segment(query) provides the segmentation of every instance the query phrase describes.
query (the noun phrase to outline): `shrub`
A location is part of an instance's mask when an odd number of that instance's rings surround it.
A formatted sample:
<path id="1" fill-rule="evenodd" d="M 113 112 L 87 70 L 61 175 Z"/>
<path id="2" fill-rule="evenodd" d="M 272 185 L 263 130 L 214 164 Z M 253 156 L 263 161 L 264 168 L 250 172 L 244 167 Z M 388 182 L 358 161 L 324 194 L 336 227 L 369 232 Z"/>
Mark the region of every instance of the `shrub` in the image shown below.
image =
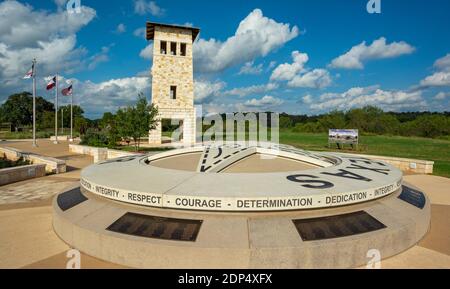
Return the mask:
<path id="1" fill-rule="evenodd" d="M 109 141 L 107 135 L 103 132 L 93 129 L 88 129 L 85 134 L 81 136 L 81 140 L 80 144 L 85 145 L 97 147 L 106 147 L 109 145 Z"/>
<path id="2" fill-rule="evenodd" d="M 23 166 L 32 164 L 31 163 L 31 162 L 27 160 L 24 160 L 21 156 L 18 160 L 14 161 L 7 159 L 5 155 L 4 154 L 1 158 L 0 156 L 0 169 L 12 167 Z"/>

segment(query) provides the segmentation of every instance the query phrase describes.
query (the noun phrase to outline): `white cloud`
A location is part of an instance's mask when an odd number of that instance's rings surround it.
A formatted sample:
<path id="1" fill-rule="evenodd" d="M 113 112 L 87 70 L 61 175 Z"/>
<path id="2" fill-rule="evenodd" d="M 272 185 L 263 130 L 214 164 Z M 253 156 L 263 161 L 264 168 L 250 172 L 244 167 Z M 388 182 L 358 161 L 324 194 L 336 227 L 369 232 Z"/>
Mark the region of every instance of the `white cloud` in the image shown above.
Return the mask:
<path id="1" fill-rule="evenodd" d="M 423 86 L 427 87 L 442 86 L 450 86 L 450 72 L 437 72 L 422 80 L 420 84 Z"/>
<path id="2" fill-rule="evenodd" d="M 87 69 L 91 70 L 95 69 L 100 63 L 107 62 L 109 61 L 109 55 L 110 47 L 113 46 L 113 45 L 109 46 L 102 47 L 101 52 L 98 53 L 90 57 Z"/>
<path id="3" fill-rule="evenodd" d="M 235 96 L 244 97 L 249 95 L 268 92 L 276 89 L 279 87 L 278 84 L 274 83 L 267 83 L 269 84 L 255 85 L 254 85 L 246 87 L 234 88 L 223 92 L 224 95 Z"/>
<path id="4" fill-rule="evenodd" d="M 271 80 L 282 81 L 288 81 L 293 79 L 297 74 L 305 71 L 305 65 L 309 59 L 308 55 L 305 53 L 301 53 L 298 51 L 293 51 L 291 55 L 292 55 L 293 63 L 287 63 L 281 64 L 276 68 L 274 70 L 270 78 Z"/>
<path id="5" fill-rule="evenodd" d="M 15 1 L 5 1 L 0 4 L 0 42 L 6 44 L 10 47 L 15 49 L 27 47 L 37 47 L 39 41 L 59 38 L 63 38 L 69 35 L 73 35 L 86 25 L 97 15 L 94 9 L 84 6 L 81 7 L 81 13 L 77 14 L 70 14 L 65 11 L 61 11 L 56 13 L 49 13 L 43 10 L 33 10 L 32 6 Z"/>
<path id="6" fill-rule="evenodd" d="M 435 87 L 450 86 L 450 54 L 447 54 L 447 55 L 443 57 L 436 60 L 434 64 L 434 68 L 438 71 L 433 74 L 429 76 L 428 76 L 419 83 L 423 87 L 421 88 L 431 87 Z"/>
<path id="7" fill-rule="evenodd" d="M 258 107 L 265 106 L 270 106 L 281 105 L 284 101 L 278 98 L 277 98 L 267 95 L 259 99 L 254 98 L 245 102 L 245 105 L 248 106 Z"/>
<path id="8" fill-rule="evenodd" d="M 434 66 L 437 70 L 444 71 L 450 71 L 450 53 L 445 56 L 436 60 L 434 64 Z"/>
<path id="9" fill-rule="evenodd" d="M 202 104 L 202 112 L 204 116 L 208 116 L 215 115 L 223 113 L 232 113 L 236 111 L 235 106 L 236 105 L 231 104 L 217 103 L 213 102 L 206 104 Z"/>
<path id="10" fill-rule="evenodd" d="M 137 37 L 139 37 L 145 39 L 146 39 L 146 28 L 144 27 L 140 27 L 142 28 L 139 28 L 135 30 L 134 29 L 133 35 Z"/>
<path id="11" fill-rule="evenodd" d="M 68 0 L 54 0 L 54 1 L 57 6 L 58 10 L 60 10 L 66 7 Z"/>
<path id="12" fill-rule="evenodd" d="M 0 74 L 1 78 L 10 78 L 19 77 L 30 65 L 33 57 L 36 57 L 38 60 L 40 72 L 44 74 L 50 70 L 59 71 L 72 67 L 71 66 L 70 60 L 77 57 L 70 57 L 82 54 L 84 51 L 75 49 L 76 43 L 76 37 L 74 35 L 63 38 L 48 41 L 38 41 L 38 47 L 18 49 L 13 49 L 4 43 L 0 43 L 0 68 L 1 66 Z"/>
<path id="13" fill-rule="evenodd" d="M 116 31 L 115 32 L 119 34 L 125 33 L 126 31 L 126 25 L 122 23 L 121 23 L 116 27 Z"/>
<path id="14" fill-rule="evenodd" d="M 315 69 L 311 71 L 300 75 L 296 75 L 293 79 L 288 82 L 288 86 L 293 87 L 297 87 L 318 88 L 324 88 L 328 86 L 332 83 L 331 77 L 328 71 L 324 69 Z"/>
<path id="15" fill-rule="evenodd" d="M 86 57 L 88 53 L 84 47 L 77 47 L 77 40 L 76 33 L 95 18 L 96 10 L 82 5 L 80 14 L 69 14 L 65 11 L 51 13 L 44 10 L 34 10 L 32 6 L 14 1 L 5 1 L 0 3 L 0 76 L 2 92 L 9 92 L 15 89 L 24 87 L 21 78 L 31 65 L 32 58 L 37 58 L 39 75 L 48 75 L 56 72 L 69 73 L 88 68 L 90 58 Z"/>
<path id="16" fill-rule="evenodd" d="M 219 96 L 221 91 L 226 85 L 226 83 L 221 81 L 210 82 L 205 80 L 196 80 L 194 83 L 194 90 L 195 102 L 198 103 L 205 103 L 207 102 L 213 97 Z"/>
<path id="17" fill-rule="evenodd" d="M 298 36 L 299 30 L 297 26 L 290 28 L 290 24 L 279 23 L 264 16 L 260 9 L 254 9 L 246 18 L 242 20 L 234 35 L 230 37 L 224 42 L 214 39 L 207 40 L 200 39 L 194 44 L 195 68 L 198 72 L 220 72 L 232 66 L 247 62 L 261 56 L 265 56 L 274 50 L 284 45 L 285 43 Z"/>
<path id="18" fill-rule="evenodd" d="M 241 103 L 236 103 L 235 108 L 239 111 L 243 112 L 246 111 L 262 111 L 267 110 L 280 105 L 284 103 L 283 99 L 278 98 L 268 95 L 258 98 L 260 99 L 255 98 L 245 101 L 247 102 Z"/>
<path id="19" fill-rule="evenodd" d="M 378 86 L 371 86 L 369 87 L 358 87 L 352 88 L 342 93 L 330 93 L 322 94 L 317 101 L 310 105 L 310 109 L 317 111 L 326 111 L 336 109 L 341 110 L 345 110 L 356 107 L 361 107 L 369 105 L 374 105 L 386 110 L 396 110 L 406 108 L 411 108 L 416 109 L 425 107 L 427 105 L 423 98 L 422 99 L 421 91 L 408 92 L 404 91 L 390 91 L 379 89 Z"/>
<path id="20" fill-rule="evenodd" d="M 288 81 L 288 87 L 294 87 L 323 88 L 329 86 L 332 82 L 331 77 L 329 73 L 326 69 L 316 69 L 309 71 L 305 66 L 309 59 L 308 55 L 305 53 L 301 53 L 298 51 L 293 51 L 291 55 L 292 55 L 293 63 L 286 63 L 278 65 L 273 71 L 270 79 L 274 81 Z"/>
<path id="21" fill-rule="evenodd" d="M 364 62 L 370 60 L 375 59 L 379 59 L 392 58 L 407 54 L 410 54 L 415 51 L 415 48 L 409 44 L 403 41 L 386 44 L 386 38 L 382 37 L 378 39 L 373 41 L 371 45 L 367 46 L 365 41 L 353 47 L 346 53 L 336 58 L 331 62 L 330 67 L 334 68 L 353 69 L 360 69 L 364 68 Z"/>
<path id="22" fill-rule="evenodd" d="M 312 96 L 309 94 L 302 97 L 302 102 L 306 104 L 311 104 L 313 100 L 312 101 Z"/>
<path id="23" fill-rule="evenodd" d="M 165 9 L 159 7 L 155 1 L 138 0 L 134 0 L 134 12 L 140 15 L 144 15 L 149 13 L 154 16 L 163 16 L 165 13 Z"/>
<path id="24" fill-rule="evenodd" d="M 271 61 L 269 64 L 267 69 L 269 70 L 274 68 L 276 66 L 277 62 L 275 61 Z"/>
<path id="25" fill-rule="evenodd" d="M 249 61 L 251 62 L 246 62 L 241 68 L 238 74 L 240 75 L 245 74 L 250 75 L 254 75 L 261 74 L 263 69 L 263 65 L 262 63 L 255 66 L 254 65 L 254 61 Z"/>
<path id="26" fill-rule="evenodd" d="M 436 100 L 443 100 L 447 98 L 448 97 L 450 97 L 450 93 L 440 92 L 433 97 Z"/>
<path id="27" fill-rule="evenodd" d="M 82 106 L 86 116 L 92 119 L 101 117 L 104 112 L 115 112 L 118 108 L 130 105 L 135 104 L 139 93 L 143 93 L 150 102 L 151 88 L 151 79 L 149 75 L 145 77 L 128 77 L 108 80 L 101 82 L 84 81 L 74 78 L 69 78 L 59 75 L 60 85 L 60 91 L 66 84 L 66 80 L 70 80 L 73 84 L 74 90 L 74 104 Z M 47 82 L 43 76 L 37 79 L 37 94 L 44 97 L 53 102 L 54 91 L 50 93 L 45 92 L 45 86 Z M 22 89 L 31 89 L 31 81 L 21 81 Z M 69 103 L 69 98 L 62 97 L 60 101 L 63 106 Z M 24 90 L 15 90 L 15 92 Z"/>
<path id="28" fill-rule="evenodd" d="M 135 103 L 140 92 L 142 92 L 149 99 L 150 94 L 151 82 L 149 77 L 128 77 L 130 78 L 112 79 L 104 82 L 96 83 L 89 81 L 82 82 L 77 80 L 74 81 L 74 89 L 76 89 L 76 93 L 75 97 L 77 102 L 81 104 L 81 105 L 88 115 L 99 117 L 105 112 L 115 112 L 118 108 Z"/>
<path id="29" fill-rule="evenodd" d="M 153 43 L 148 44 L 143 50 L 142 49 L 139 55 L 141 55 L 139 56 L 145 59 L 152 60 L 153 58 Z"/>

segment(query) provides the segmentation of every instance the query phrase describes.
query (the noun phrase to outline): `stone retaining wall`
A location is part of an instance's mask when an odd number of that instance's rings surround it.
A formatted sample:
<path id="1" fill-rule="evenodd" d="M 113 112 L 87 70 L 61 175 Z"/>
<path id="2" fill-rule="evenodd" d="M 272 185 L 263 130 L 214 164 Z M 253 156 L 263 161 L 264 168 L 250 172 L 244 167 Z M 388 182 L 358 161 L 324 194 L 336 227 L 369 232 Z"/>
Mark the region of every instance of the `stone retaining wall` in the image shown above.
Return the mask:
<path id="1" fill-rule="evenodd" d="M 100 148 L 88 146 L 81 145 L 69 144 L 69 151 L 73 153 L 82 154 L 93 156 L 94 160 L 94 164 L 95 163 L 109 159 L 128 156 L 136 155 L 140 155 L 142 154 L 118 150 L 116 150 L 105 148 Z"/>
<path id="2" fill-rule="evenodd" d="M 383 161 L 392 165 L 396 167 L 405 172 L 420 174 L 432 174 L 433 172 L 434 161 L 420 160 L 416 159 L 400 158 L 396 157 L 378 156 L 373 155 L 351 154 L 355 156 L 362 157 Z"/>
<path id="3" fill-rule="evenodd" d="M 59 136 L 58 134 L 58 141 L 68 141 L 70 139 L 70 135 L 63 135 Z M 51 141 L 55 141 L 56 139 L 56 137 L 55 136 L 52 136 L 49 138 Z"/>
<path id="4" fill-rule="evenodd" d="M 405 172 L 420 174 L 432 174 L 433 170 L 434 162 L 432 161 L 413 159 L 392 157 L 380 156 L 369 155 L 355 154 L 350 154 L 355 156 L 378 160 L 386 162 L 396 167 Z M 89 155 L 94 156 L 94 163 L 105 160 L 115 158 L 127 156 L 136 155 L 137 153 L 115 150 L 104 148 L 98 148 L 87 146 L 70 144 L 69 147 L 70 152 Z"/>
<path id="5" fill-rule="evenodd" d="M 0 169 L 0 186 L 8 184 L 15 182 L 21 181 L 34 178 L 42 177 L 46 175 L 46 164 L 33 164 L 35 165 L 30 165 L 15 167 L 10 168 Z"/>
<path id="6" fill-rule="evenodd" d="M 14 148 L 4 147 L 0 147 L 0 155 L 5 155 L 7 159 L 15 161 L 22 157 L 24 160 L 28 160 L 34 164 L 45 164 L 45 171 L 48 173 L 55 173 L 57 174 L 66 172 L 66 163 L 65 161 L 50 157 L 48 157 L 22 151 Z"/>

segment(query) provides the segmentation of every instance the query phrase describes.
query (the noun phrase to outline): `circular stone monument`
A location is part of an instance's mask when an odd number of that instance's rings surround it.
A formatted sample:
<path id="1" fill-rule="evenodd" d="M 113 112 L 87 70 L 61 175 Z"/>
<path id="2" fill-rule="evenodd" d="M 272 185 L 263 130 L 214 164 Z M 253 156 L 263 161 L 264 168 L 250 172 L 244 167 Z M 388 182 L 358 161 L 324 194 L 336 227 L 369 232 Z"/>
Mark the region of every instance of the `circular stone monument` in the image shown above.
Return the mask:
<path id="1" fill-rule="evenodd" d="M 269 146 L 244 146 L 237 144 L 223 144 L 192 147 L 169 151 L 149 156 L 133 156 L 109 160 L 88 167 L 82 171 L 80 186 L 59 194 L 54 201 L 54 230 L 65 242 L 81 251 L 98 258 L 132 267 L 163 268 L 342 268 L 364 265 L 376 256 L 386 258 L 399 253 L 416 244 L 428 231 L 430 219 L 430 204 L 424 192 L 402 182 L 402 172 L 387 163 L 354 155 L 323 152 L 314 153 L 283 145 Z"/>

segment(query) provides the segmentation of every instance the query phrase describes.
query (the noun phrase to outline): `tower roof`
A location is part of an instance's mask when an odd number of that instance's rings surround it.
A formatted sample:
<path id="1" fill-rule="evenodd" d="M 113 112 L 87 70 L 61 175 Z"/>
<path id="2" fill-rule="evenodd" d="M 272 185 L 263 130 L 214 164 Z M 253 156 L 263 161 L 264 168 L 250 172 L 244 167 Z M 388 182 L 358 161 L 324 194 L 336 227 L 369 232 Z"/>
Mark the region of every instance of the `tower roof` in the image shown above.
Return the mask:
<path id="1" fill-rule="evenodd" d="M 153 40 L 154 38 L 155 32 L 155 28 L 156 26 L 163 27 L 175 28 L 180 29 L 191 30 L 192 32 L 192 41 L 194 42 L 200 31 L 200 30 L 201 29 L 192 27 L 177 25 L 167 24 L 152 22 L 147 22 L 146 27 L 147 28 L 146 35 L 146 39 L 149 40 Z"/>

